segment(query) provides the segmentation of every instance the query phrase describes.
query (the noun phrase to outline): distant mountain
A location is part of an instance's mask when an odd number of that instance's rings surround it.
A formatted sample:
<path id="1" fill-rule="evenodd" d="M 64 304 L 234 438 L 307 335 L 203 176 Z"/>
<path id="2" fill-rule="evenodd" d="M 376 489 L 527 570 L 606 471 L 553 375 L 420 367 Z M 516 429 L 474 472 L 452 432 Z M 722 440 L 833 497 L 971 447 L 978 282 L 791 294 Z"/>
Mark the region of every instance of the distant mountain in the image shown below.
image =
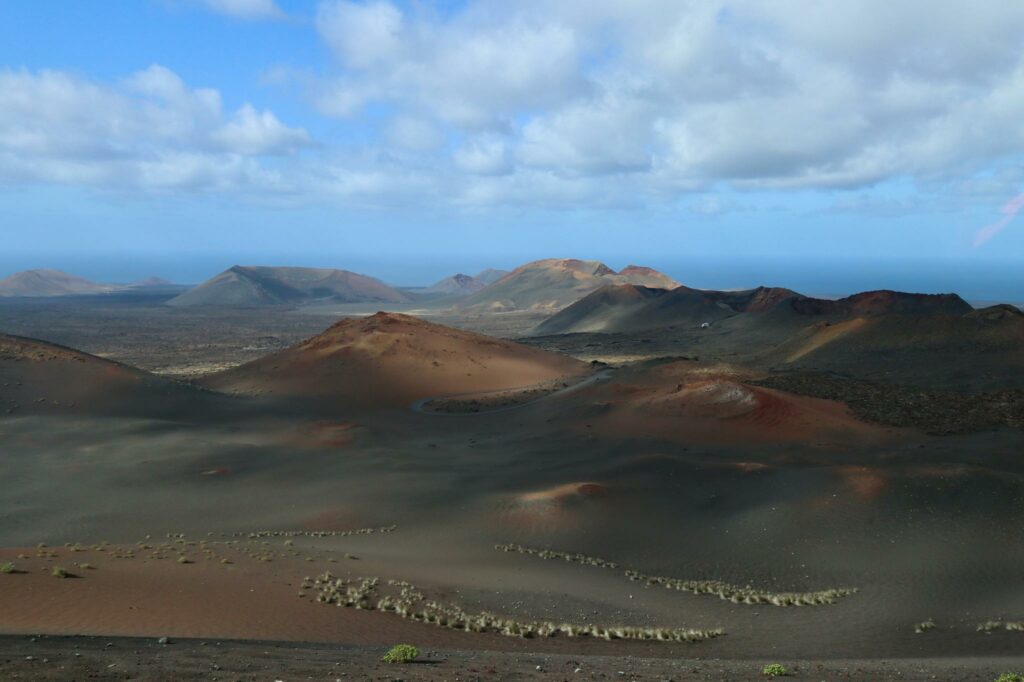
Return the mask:
<path id="1" fill-rule="evenodd" d="M 805 296 L 786 288 L 768 287 L 737 291 L 702 290 L 681 286 L 671 290 L 652 289 L 629 284 L 599 289 L 549 318 L 535 328 L 534 334 L 557 334 L 587 332 L 608 332 L 627 333 L 670 326 L 698 326 L 745 313 L 775 313 L 773 320 L 778 321 L 787 314 L 795 317 L 794 324 L 808 324 L 807 318 L 821 316 L 836 320 L 887 315 L 926 315 L 941 314 L 959 316 L 972 312 L 973 308 L 956 294 L 929 295 L 889 291 L 864 292 L 836 300 L 819 299 Z"/>
<path id="2" fill-rule="evenodd" d="M 134 288 L 159 288 L 172 287 L 177 285 L 164 278 L 154 276 L 138 281 L 130 283 L 128 286 Z"/>
<path id="3" fill-rule="evenodd" d="M 423 290 L 426 293 L 433 293 L 457 295 L 467 295 L 482 289 L 488 285 L 474 277 L 465 274 L 459 273 L 443 279 L 437 282 Z"/>
<path id="4" fill-rule="evenodd" d="M 108 293 L 123 288 L 117 285 L 98 283 L 54 269 L 34 269 L 16 273 L 4 279 L 0 279 L 0 296 L 48 297 Z"/>
<path id="5" fill-rule="evenodd" d="M 879 290 L 858 293 L 838 300 L 829 300 L 801 297 L 793 301 L 793 309 L 803 314 L 814 315 L 871 316 L 891 314 L 904 314 L 917 315 L 936 314 L 963 315 L 972 311 L 973 307 L 956 294 L 922 294 L 899 292 L 888 290 Z"/>
<path id="6" fill-rule="evenodd" d="M 662 288 L 673 288 L 680 285 L 667 276 L 652 269 L 633 265 L 627 267 L 618 273 L 599 261 L 585 261 L 573 259 L 546 259 L 528 263 L 514 270 L 487 287 L 466 298 L 459 305 L 463 307 L 497 312 L 518 310 L 555 311 L 567 306 L 601 287 L 612 284 L 632 284 Z"/>
<path id="7" fill-rule="evenodd" d="M 293 267 L 232 266 L 232 268 L 168 301 L 169 306 L 254 306 L 324 300 L 343 302 L 374 302 L 397 303 L 412 301 L 410 296 L 395 289 L 374 278 L 343 270 Z"/>
<path id="8" fill-rule="evenodd" d="M 490 285 L 499 280 L 506 275 L 509 274 L 509 271 L 497 269 L 488 268 L 475 275 L 474 279 L 486 285 Z"/>
<path id="9" fill-rule="evenodd" d="M 408 315 L 379 312 L 371 317 L 344 319 L 317 336 L 270 356 L 203 378 L 199 383 L 214 390 L 243 394 L 308 400 L 314 404 L 368 407 L 405 406 L 419 398 L 501 390 L 522 387 L 586 373 L 590 366 L 570 357 L 429 322 Z"/>

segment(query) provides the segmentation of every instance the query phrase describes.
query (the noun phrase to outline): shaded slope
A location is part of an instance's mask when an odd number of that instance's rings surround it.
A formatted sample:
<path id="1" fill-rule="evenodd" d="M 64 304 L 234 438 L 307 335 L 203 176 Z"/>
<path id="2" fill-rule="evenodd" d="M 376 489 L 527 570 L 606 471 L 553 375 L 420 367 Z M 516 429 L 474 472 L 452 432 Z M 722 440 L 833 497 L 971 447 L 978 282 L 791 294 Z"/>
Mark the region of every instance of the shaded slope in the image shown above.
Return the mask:
<path id="1" fill-rule="evenodd" d="M 98 283 L 57 270 L 49 269 L 38 269 L 19 272 L 0 280 L 0 296 L 48 297 L 72 295 L 82 295 L 112 292 L 122 288 L 117 285 Z"/>
<path id="2" fill-rule="evenodd" d="M 761 287 L 751 290 L 732 292 L 698 290 L 683 286 L 671 290 L 653 289 L 627 284 L 602 288 L 560 311 L 540 324 L 532 333 L 536 335 L 590 332 L 616 332 L 625 333 L 678 325 L 698 327 L 705 322 L 710 323 L 745 312 L 757 313 L 769 311 L 782 303 L 800 295 L 787 289 Z"/>
<path id="3" fill-rule="evenodd" d="M 211 388 L 251 395 L 283 396 L 355 407 L 403 406 L 421 398 L 523 387 L 587 372 L 589 365 L 568 357 L 477 334 L 450 328 L 401 314 L 378 313 L 370 317 L 342 320 L 321 334 L 295 346 L 262 359 L 205 378 L 200 383 Z"/>
<path id="4" fill-rule="evenodd" d="M 585 261 L 573 259 L 544 259 L 521 266 L 486 288 L 467 298 L 461 305 L 465 307 L 494 311 L 528 310 L 545 311 L 556 311 L 580 299 L 603 286 L 614 284 L 633 284 L 651 287 L 668 288 L 679 286 L 672 279 L 654 270 L 637 266 L 628 266 L 618 273 L 599 261 Z"/>
<path id="5" fill-rule="evenodd" d="M 776 324 L 787 319 L 793 328 L 812 323 L 817 316 L 833 320 L 890 315 L 963 315 L 972 312 L 971 306 L 955 294 L 928 295 L 888 291 L 875 291 L 859 293 L 843 299 L 830 300 L 807 297 L 785 288 L 767 287 L 737 291 L 701 290 L 680 286 L 662 295 L 648 295 L 629 285 L 621 285 L 613 291 L 599 289 L 547 319 L 534 330 L 534 334 L 559 334 L 597 331 L 627 333 L 664 327 L 683 326 L 698 326 L 743 313 L 759 314 L 772 313 L 771 320 Z"/>
<path id="6" fill-rule="evenodd" d="M 770 360 L 783 365 L 805 369 L 836 371 L 871 379 L 966 390 L 1024 387 L 1024 316 L 1000 307 L 980 310 L 963 315 L 941 314 L 900 314 L 853 318 L 836 323 L 818 322 L 797 331 L 765 357 Z"/>
<path id="7" fill-rule="evenodd" d="M 109 360 L 47 342 L 15 336 L 0 335 L 0 416 L 10 415 L 64 413 L 100 416 L 133 416 L 163 418 L 186 418 L 203 414 L 220 397 L 195 387 L 170 380 Z"/>
<path id="8" fill-rule="evenodd" d="M 302 302 L 307 300 L 326 299 L 342 302 L 408 302 L 412 298 L 373 278 L 344 270 L 294 267 L 235 266 L 169 301 L 168 306 L 255 306 L 273 304 Z"/>

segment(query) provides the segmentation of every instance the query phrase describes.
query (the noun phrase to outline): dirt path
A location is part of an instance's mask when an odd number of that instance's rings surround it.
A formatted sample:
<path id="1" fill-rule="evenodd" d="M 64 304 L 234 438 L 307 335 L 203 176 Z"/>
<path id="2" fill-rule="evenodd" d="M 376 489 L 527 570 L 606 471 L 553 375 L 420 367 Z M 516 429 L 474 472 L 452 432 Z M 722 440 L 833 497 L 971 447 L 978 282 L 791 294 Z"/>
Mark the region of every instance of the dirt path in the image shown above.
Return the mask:
<path id="1" fill-rule="evenodd" d="M 478 399 L 490 396 L 500 396 L 512 393 L 521 393 L 540 388 L 542 386 L 529 386 L 516 389 L 483 393 L 467 393 L 451 395 L 426 397 L 415 401 L 409 406 L 410 410 L 418 413 L 439 416 L 474 416 L 504 412 L 517 409 L 559 396 L 567 395 L 580 390 L 611 377 L 614 371 L 610 369 L 604 369 L 568 386 L 547 393 L 537 398 L 520 403 L 495 408 L 461 412 L 447 412 L 427 409 L 427 405 L 433 401 L 459 399 Z"/>

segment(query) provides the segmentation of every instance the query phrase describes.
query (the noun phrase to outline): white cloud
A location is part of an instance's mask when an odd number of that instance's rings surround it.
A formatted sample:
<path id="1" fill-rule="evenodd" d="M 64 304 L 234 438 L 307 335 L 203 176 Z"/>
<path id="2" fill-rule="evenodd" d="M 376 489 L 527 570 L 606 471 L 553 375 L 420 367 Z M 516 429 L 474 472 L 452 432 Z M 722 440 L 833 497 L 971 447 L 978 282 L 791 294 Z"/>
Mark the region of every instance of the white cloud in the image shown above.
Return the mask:
<path id="1" fill-rule="evenodd" d="M 311 143 L 305 131 L 284 125 L 269 111 L 259 112 L 247 104 L 228 117 L 224 114 L 217 90 L 189 88 L 175 73 L 156 64 L 130 76 L 117 85 L 104 85 L 56 70 L 39 72 L 0 70 L 0 175 L 8 182 L 51 182 L 111 188 L 166 189 L 214 191 L 280 188 L 279 174 L 264 167 L 260 157 L 269 154 L 283 154 Z"/>
<path id="2" fill-rule="evenodd" d="M 246 104 L 234 114 L 232 118 L 211 134 L 212 139 L 220 143 L 225 151 L 246 155 L 255 155 L 287 153 L 310 143 L 310 138 L 304 130 L 290 128 L 281 123 L 272 112 L 266 110 L 261 112 L 256 111 L 251 105 Z"/>
<path id="3" fill-rule="evenodd" d="M 487 16 L 466 15 L 450 22 L 405 17 L 393 4 L 382 0 L 363 5 L 343 0 L 321 3 L 317 18 L 317 30 L 348 73 L 326 86 L 318 99 L 322 111 L 344 115 L 356 113 L 363 102 L 385 101 L 431 112 L 433 116 L 463 128 L 474 129 L 508 126 L 514 117 L 527 110 L 551 106 L 568 100 L 586 84 L 578 65 L 579 52 L 573 30 L 562 25 L 528 18 L 502 18 L 496 21 Z"/>
<path id="4" fill-rule="evenodd" d="M 922 0 L 807 3 L 795 0 L 569 0 L 475 1 L 449 15 L 407 8 L 382 0 L 363 5 L 343 0 L 326 0 L 320 4 L 318 32 L 337 57 L 337 73 L 318 88 L 317 104 L 327 114 L 355 118 L 370 104 L 381 103 L 405 116 L 434 118 L 467 141 L 449 150 L 451 172 L 469 174 L 467 192 L 496 198 L 504 188 L 517 200 L 529 201 L 528 181 L 544 184 L 537 197 L 603 196 L 635 190 L 632 178 L 642 178 L 646 196 L 666 198 L 721 182 L 742 188 L 856 187 L 907 176 L 930 182 L 943 177 L 963 177 L 987 164 L 1024 153 L 1024 52 L 1019 51 L 1019 36 L 1024 30 L 1024 4 L 992 3 L 974 9 L 954 0 Z M 571 191 L 550 192 L 551 185 L 570 183 Z"/>
<path id="5" fill-rule="evenodd" d="M 263 185 L 316 200 L 331 196 L 390 205 L 397 198 L 412 204 L 571 206 L 691 205 L 679 196 L 725 188 L 782 190 L 796 188 L 863 188 L 900 177 L 936 193 L 996 166 L 1019 166 L 1024 148 L 1024 50 L 1024 3 L 985 3 L 969 7 L 958 0 L 821 0 L 474 0 L 441 9 L 419 2 L 321 0 L 312 26 L 327 49 L 329 63 L 304 69 L 281 64 L 273 73 L 275 83 L 297 81 L 317 112 L 331 118 L 315 147 L 308 133 L 250 105 L 226 112 L 217 90 L 190 87 L 165 67 L 152 67 L 111 86 L 60 72 L 0 71 L 0 175 L 42 181 L 132 185 L 233 188 Z M 281 13 L 272 1 L 217 0 L 218 10 L 258 19 Z"/>
<path id="6" fill-rule="evenodd" d="M 455 163 L 458 168 L 469 173 L 479 175 L 501 175 L 506 174 L 512 170 L 511 162 L 508 151 L 507 141 L 499 136 L 491 134 L 480 134 L 472 137 L 455 150 L 453 157 Z"/>
<path id="7" fill-rule="evenodd" d="M 437 150 L 444 142 L 444 137 L 438 127 L 427 121 L 409 116 L 399 116 L 391 121 L 387 130 L 387 139 L 394 146 L 403 150 L 423 153 Z"/>
<path id="8" fill-rule="evenodd" d="M 317 13 L 316 25 L 320 34 L 331 48 L 346 65 L 361 69 L 368 68 L 378 64 L 392 63 L 400 57 L 403 47 L 402 37 L 403 23 L 401 12 L 388 2 L 376 1 L 366 5 L 344 1 L 321 4 Z"/>
<path id="9" fill-rule="evenodd" d="M 279 19 L 285 17 L 284 13 L 276 4 L 274 0 L 203 0 L 209 9 L 218 13 L 242 19 L 251 20 Z"/>

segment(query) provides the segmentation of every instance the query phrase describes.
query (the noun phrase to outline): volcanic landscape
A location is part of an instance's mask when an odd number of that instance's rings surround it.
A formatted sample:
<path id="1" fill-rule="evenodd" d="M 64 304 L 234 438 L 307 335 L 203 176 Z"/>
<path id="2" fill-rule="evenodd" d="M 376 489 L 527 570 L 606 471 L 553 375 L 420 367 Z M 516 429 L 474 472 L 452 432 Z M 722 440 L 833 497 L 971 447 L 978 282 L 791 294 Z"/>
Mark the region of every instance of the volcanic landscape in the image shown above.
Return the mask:
<path id="1" fill-rule="evenodd" d="M 787 662 L 794 679 L 948 679 L 985 679 L 1019 664 L 1024 645 L 1024 459 L 1024 314 L 1013 304 L 976 307 L 956 295 L 871 291 L 831 300 L 773 287 L 727 292 L 691 288 L 647 267 L 615 269 L 594 261 L 548 258 L 505 272 L 454 275 L 429 287 L 400 289 L 346 270 L 237 266 L 192 289 L 158 281 L 116 287 L 44 270 L 0 280 L 0 620 L 9 679 L 78 679 L 95 662 L 97 678 L 124 679 L 132 657 L 80 639 L 86 659 L 72 659 L 59 636 L 123 637 L 118 645 L 203 655 L 192 640 L 267 650 L 287 642 L 355 647 L 346 668 L 356 678 L 389 674 L 376 663 L 381 647 L 407 641 L 451 663 L 402 670 L 406 679 L 568 679 L 623 675 L 631 679 L 754 679 L 765 662 Z M 275 679 L 270 664 L 218 679 Z M 314 678 L 336 679 L 328 663 Z"/>

